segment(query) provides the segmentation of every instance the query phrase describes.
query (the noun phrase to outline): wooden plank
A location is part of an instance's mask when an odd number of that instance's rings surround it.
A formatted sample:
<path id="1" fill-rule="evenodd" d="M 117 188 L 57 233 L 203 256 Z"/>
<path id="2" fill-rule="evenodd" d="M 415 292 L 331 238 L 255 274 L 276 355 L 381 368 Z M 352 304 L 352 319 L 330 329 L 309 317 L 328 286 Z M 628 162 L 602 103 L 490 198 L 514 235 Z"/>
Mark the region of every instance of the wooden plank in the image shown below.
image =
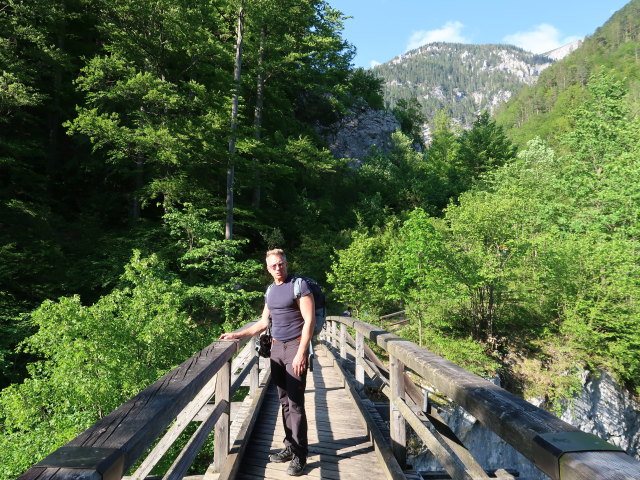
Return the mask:
<path id="1" fill-rule="evenodd" d="M 636 480 L 640 479 L 640 471 L 637 460 L 622 452 L 604 451 L 602 452 L 582 452 L 566 453 L 560 457 L 559 466 L 561 480 Z"/>
<path id="2" fill-rule="evenodd" d="M 343 360 L 347 358 L 347 329 L 346 325 L 342 324 L 340 324 L 340 356 Z"/>
<path id="3" fill-rule="evenodd" d="M 154 448 L 131 476 L 131 480 L 142 480 L 149 475 L 153 468 L 161 459 L 171 446 L 202 408 L 209 400 L 215 392 L 216 376 L 214 376 L 178 416 L 173 424 Z"/>
<path id="4" fill-rule="evenodd" d="M 362 472 L 367 471 L 366 479 L 383 480 L 386 476 L 379 464 L 373 445 L 363 424 L 354 420 L 354 406 L 344 387 L 342 380 L 332 367 L 333 361 L 325 355 L 323 349 L 318 349 L 316 367 L 308 377 L 308 388 L 305 395 L 309 430 L 309 448 L 308 465 L 303 475 L 310 478 L 362 480 Z M 260 413 L 236 478 L 241 479 L 252 479 L 256 478 L 279 479 L 286 478 L 287 462 L 279 464 L 269 463 L 268 456 L 281 448 L 284 434 L 279 414 L 280 406 L 275 392 L 271 389 L 266 395 Z"/>
<path id="5" fill-rule="evenodd" d="M 214 448 L 213 471 L 217 472 L 221 471 L 226 459 L 230 447 L 229 443 L 230 439 L 230 412 L 228 407 L 225 412 L 221 415 L 215 425 L 215 439 Z M 216 391 L 215 402 L 216 400 L 216 408 L 221 404 L 226 403 L 227 408 L 230 402 L 231 376 L 231 364 L 228 362 L 219 369 L 217 374 Z"/>
<path id="6" fill-rule="evenodd" d="M 405 391 L 404 380 L 404 363 L 392 354 L 389 359 L 390 384 L 389 388 L 390 428 L 390 435 L 391 447 L 395 457 L 401 467 L 404 468 L 406 461 L 406 424 L 405 419 L 398 407 L 404 400 Z"/>
<path id="7" fill-rule="evenodd" d="M 259 362 L 260 358 L 257 352 L 254 347 L 257 340 L 259 336 L 255 336 L 250 340 L 249 344 L 252 348 L 252 353 L 253 357 L 257 360 L 255 365 L 251 369 L 249 384 L 249 395 L 253 398 L 257 393 L 260 386 L 260 379 Z"/>
<path id="8" fill-rule="evenodd" d="M 242 421 L 237 435 L 232 439 L 233 443 L 226 461 L 219 474 L 215 476 L 217 480 L 229 480 L 235 478 L 240 467 L 240 463 L 243 458 L 248 446 L 248 440 L 255 427 L 260 409 L 264 401 L 271 376 L 270 368 L 263 373 L 262 380 L 253 396 L 248 409 L 249 414 Z M 202 480 L 213 480 L 214 476 L 213 468 L 209 468 Z"/>
<path id="9" fill-rule="evenodd" d="M 360 390 L 364 389 L 365 379 L 364 358 L 365 354 L 364 348 L 365 346 L 363 333 L 356 332 L 356 337 L 355 341 L 356 349 L 356 365 L 355 376 L 359 391 Z"/>
<path id="10" fill-rule="evenodd" d="M 386 477 L 390 480 L 406 480 L 402 469 L 396 460 L 386 440 L 381 433 L 367 409 L 362 402 L 355 387 L 337 359 L 334 357 L 334 366 L 341 374 L 345 379 L 347 386 L 346 390 L 360 414 L 360 417 L 369 431 L 381 466 L 385 468 Z M 332 356 L 333 352 L 326 347 L 323 347 L 325 352 Z"/>
<path id="11" fill-rule="evenodd" d="M 191 465 L 218 419 L 229 409 L 229 403 L 224 400 L 216 403 L 216 407 L 205 421 L 201 423 L 197 430 L 190 439 L 161 480 L 181 480 L 184 476 Z"/>
<path id="12" fill-rule="evenodd" d="M 472 477 L 460 460 L 449 448 L 434 435 L 410 409 L 403 399 L 395 397 L 395 406 L 402 415 L 409 423 L 415 432 L 425 444 L 436 458 L 441 466 L 454 478 L 460 480 L 471 480 L 488 478 L 483 470 L 480 475 Z"/>

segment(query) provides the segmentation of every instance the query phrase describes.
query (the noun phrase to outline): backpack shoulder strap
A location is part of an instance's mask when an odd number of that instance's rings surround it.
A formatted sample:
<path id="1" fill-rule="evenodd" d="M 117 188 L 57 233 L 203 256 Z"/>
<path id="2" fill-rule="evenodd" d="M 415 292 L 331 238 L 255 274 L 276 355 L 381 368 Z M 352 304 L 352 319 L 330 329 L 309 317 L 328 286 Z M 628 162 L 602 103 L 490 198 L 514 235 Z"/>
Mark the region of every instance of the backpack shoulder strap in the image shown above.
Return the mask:
<path id="1" fill-rule="evenodd" d="M 296 299 L 300 298 L 301 294 L 301 284 L 303 279 L 300 277 L 295 277 L 294 282 L 294 298 Z"/>

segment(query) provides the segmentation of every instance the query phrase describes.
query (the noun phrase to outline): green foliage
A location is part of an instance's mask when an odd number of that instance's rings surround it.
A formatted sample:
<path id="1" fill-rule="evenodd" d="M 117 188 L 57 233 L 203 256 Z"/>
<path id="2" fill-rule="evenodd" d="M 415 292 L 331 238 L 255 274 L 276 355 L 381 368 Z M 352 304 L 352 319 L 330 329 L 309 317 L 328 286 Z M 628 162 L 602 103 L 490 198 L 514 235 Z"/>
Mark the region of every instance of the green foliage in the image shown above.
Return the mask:
<path id="1" fill-rule="evenodd" d="M 225 321 L 230 322 L 235 328 L 254 315 L 255 311 L 251 304 L 252 299 L 262 298 L 262 293 L 250 290 L 258 286 L 256 280 L 258 272 L 262 271 L 262 265 L 254 260 L 239 261 L 236 257 L 241 255 L 243 246 L 248 242 L 241 240 L 223 240 L 224 230 L 223 225 L 209 220 L 207 209 L 197 209 L 188 203 L 183 210 L 171 209 L 164 217 L 170 235 L 176 239 L 177 253 L 176 257 L 182 282 L 185 287 L 185 307 L 193 315 L 201 321 L 213 314 L 213 318 L 208 318 L 207 323 L 219 324 Z"/>
<path id="2" fill-rule="evenodd" d="M 463 368 L 471 372 L 486 378 L 495 376 L 501 366 L 494 356 L 487 352 L 487 347 L 483 344 L 470 338 L 453 338 L 449 336 L 440 335 L 429 332 L 425 339 L 424 347 Z M 409 332 L 406 338 L 412 338 Z"/>
<path id="3" fill-rule="evenodd" d="M 349 79 L 349 93 L 355 98 L 362 98 L 371 109 L 378 110 L 384 109 L 384 99 L 381 91 L 382 89 L 382 81 L 370 72 L 361 68 L 357 68 L 351 72 Z"/>
<path id="4" fill-rule="evenodd" d="M 32 313 L 31 318 L 38 331 L 26 340 L 23 349 L 44 359 L 29 366 L 30 377 L 20 384 L 15 384 L 3 390 L 0 396 L 0 416 L 3 420 L 0 441 L 0 451 L 4 460 L 0 472 L 2 478 L 14 477 L 51 451 L 72 438 L 85 428 L 135 394 L 206 344 L 216 332 L 197 327 L 183 309 L 188 291 L 174 275 L 167 271 L 155 256 L 143 258 L 137 252 L 121 277 L 121 286 L 92 305 L 84 307 L 77 296 L 61 298 L 58 302 L 48 301 Z"/>
<path id="5" fill-rule="evenodd" d="M 354 232 L 351 243 L 348 248 L 338 251 L 330 272 L 327 276 L 328 280 L 332 285 L 332 292 L 335 300 L 352 307 L 354 316 L 367 315 L 381 315 L 390 304 L 385 287 L 386 279 L 386 270 L 385 266 L 386 256 L 391 240 L 391 232 L 372 236 L 365 233 Z"/>
<path id="6" fill-rule="evenodd" d="M 37 331 L 23 343 L 23 351 L 41 360 L 29 365 L 29 379 L 12 385 L 0 393 L 0 417 L 3 421 L 0 437 L 0 452 L 8 461 L 0 472 L 2 478 L 14 477 L 32 464 L 34 458 L 40 458 L 67 441 L 214 339 L 225 329 L 234 328 L 256 315 L 251 302 L 262 296 L 261 292 L 249 291 L 261 266 L 257 261 L 236 261 L 244 242 L 224 240 L 221 226 L 208 220 L 206 210 L 187 205 L 183 211 L 173 210 L 165 216 L 165 226 L 176 240 L 171 250 L 162 252 L 169 260 L 175 259 L 175 271 L 156 254 L 144 258 L 137 250 L 115 289 L 89 306 L 82 305 L 78 296 L 64 297 L 56 302 L 46 301 L 29 316 Z"/>
<path id="7" fill-rule="evenodd" d="M 585 94 L 584 87 L 592 75 L 602 71 L 615 72 L 614 76 L 628 87 L 632 86 L 640 73 L 638 54 L 640 46 L 640 1 L 632 0 L 615 14 L 591 36 L 586 38 L 580 48 L 542 72 L 536 85 L 524 89 L 513 97 L 508 103 L 500 107 L 496 113 L 497 122 L 504 127 L 509 137 L 521 146 L 537 135 L 550 142 L 552 146 L 557 147 L 557 139 L 572 130 L 572 126 L 566 121 L 572 111 L 582 103 Z M 626 101 L 635 109 L 638 104 L 637 97 L 629 96 Z"/>
<path id="8" fill-rule="evenodd" d="M 400 123 L 401 131 L 410 138 L 417 145 L 423 150 L 426 148 L 423 137 L 422 130 L 425 120 L 424 114 L 422 113 L 420 103 L 415 99 L 406 100 L 404 99 L 400 99 L 392 110 L 393 113 Z"/>
<path id="9" fill-rule="evenodd" d="M 515 156 L 516 148 L 507 138 L 502 128 L 489 118 L 489 112 L 485 111 L 478 116 L 470 130 L 465 130 L 460 137 L 459 148 L 457 154 L 458 171 L 456 174 L 460 191 L 465 191 L 473 181 L 488 171 L 503 165 Z"/>
<path id="10" fill-rule="evenodd" d="M 584 103 L 571 113 L 572 131 L 562 139 L 568 154 L 560 156 L 541 139 L 534 139 L 513 159 L 513 148 L 506 142 L 500 142 L 507 154 L 500 163 L 478 177 L 473 188 L 459 196 L 457 203 L 446 207 L 444 218 L 439 220 L 418 209 L 404 216 L 401 226 L 390 225 L 372 237 L 358 237 L 352 247 L 377 244 L 383 238 L 392 238 L 385 252 L 360 250 L 360 257 L 339 257 L 333 269 L 333 282 L 342 289 L 341 295 L 346 304 L 364 299 L 355 293 L 370 289 L 346 282 L 345 277 L 377 278 L 377 289 L 404 307 L 411 321 L 405 333 L 422 345 L 443 337 L 450 343 L 440 347 L 436 341 L 430 347 L 455 361 L 465 362 L 459 352 L 468 349 L 481 362 L 491 365 L 491 357 L 500 355 L 516 377 L 525 375 L 522 384 L 529 393 L 537 395 L 542 391 L 533 384 L 544 385 L 549 405 L 570 397 L 577 387 L 577 372 L 581 367 L 608 369 L 632 388 L 637 389 L 640 332 L 637 325 L 640 278 L 638 274 L 638 180 L 638 124 L 629 112 L 626 89 L 610 75 L 601 73 L 589 79 Z M 444 129 L 443 142 L 433 153 L 434 158 L 442 158 L 453 141 Z M 511 360 L 516 353 L 524 360 L 515 365 Z M 367 269 L 376 264 L 375 274 Z"/>

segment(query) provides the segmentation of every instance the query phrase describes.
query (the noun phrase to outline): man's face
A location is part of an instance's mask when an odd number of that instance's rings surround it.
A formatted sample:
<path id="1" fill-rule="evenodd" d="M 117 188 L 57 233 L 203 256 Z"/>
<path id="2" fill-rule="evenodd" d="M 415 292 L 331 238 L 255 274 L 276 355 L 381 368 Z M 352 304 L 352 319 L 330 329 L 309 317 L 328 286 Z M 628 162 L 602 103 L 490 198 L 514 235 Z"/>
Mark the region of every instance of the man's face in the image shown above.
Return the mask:
<path id="1" fill-rule="evenodd" d="M 282 282 L 286 279 L 287 275 L 287 263 L 282 256 L 278 255 L 270 255 L 266 260 L 267 269 L 272 276 L 276 282 Z"/>

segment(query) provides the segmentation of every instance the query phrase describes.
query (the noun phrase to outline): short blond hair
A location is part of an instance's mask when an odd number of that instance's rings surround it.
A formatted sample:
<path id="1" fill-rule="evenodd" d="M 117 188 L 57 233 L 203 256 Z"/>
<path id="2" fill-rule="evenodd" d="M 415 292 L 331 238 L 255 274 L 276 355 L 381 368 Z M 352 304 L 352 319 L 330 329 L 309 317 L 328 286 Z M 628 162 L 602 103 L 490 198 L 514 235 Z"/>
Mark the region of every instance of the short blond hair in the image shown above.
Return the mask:
<path id="1" fill-rule="evenodd" d="M 287 263 L 287 259 L 285 253 L 282 249 L 276 248 L 269 250 L 266 252 L 266 256 L 265 258 L 276 255 L 282 257 L 282 259 Z"/>

